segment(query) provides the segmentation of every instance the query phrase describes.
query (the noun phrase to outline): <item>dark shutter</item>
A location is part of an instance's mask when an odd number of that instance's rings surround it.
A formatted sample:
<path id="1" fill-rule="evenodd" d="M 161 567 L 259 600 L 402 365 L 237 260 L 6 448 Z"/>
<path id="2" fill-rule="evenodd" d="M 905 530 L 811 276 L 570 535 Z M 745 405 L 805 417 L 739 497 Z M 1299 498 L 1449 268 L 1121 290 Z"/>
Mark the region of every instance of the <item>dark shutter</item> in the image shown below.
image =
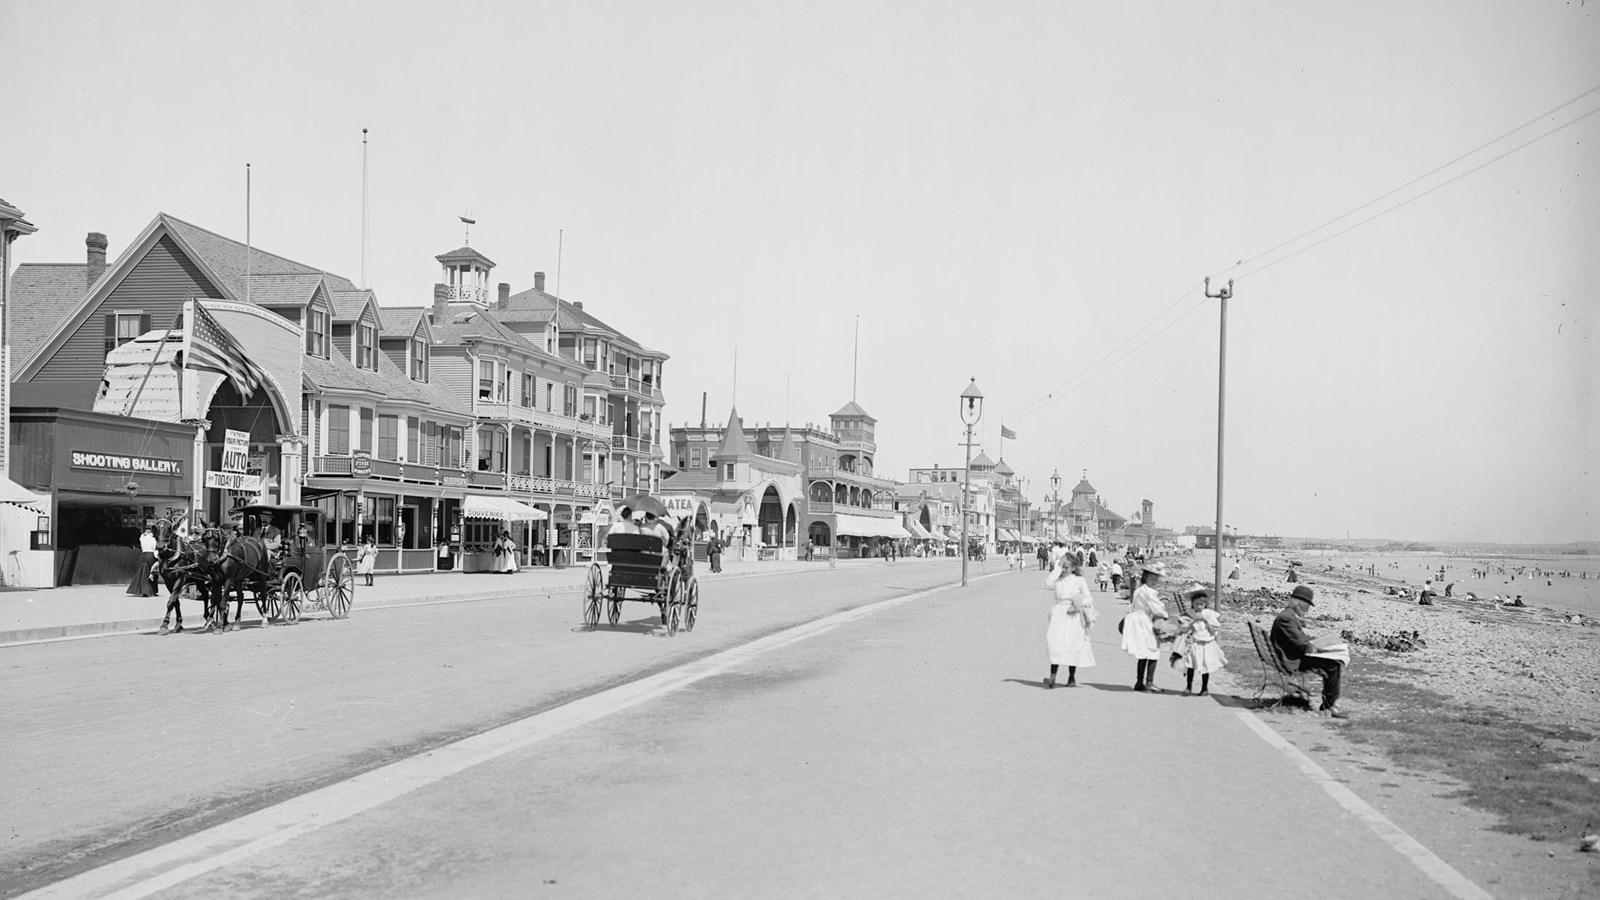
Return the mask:
<path id="1" fill-rule="evenodd" d="M 151 330 L 152 323 L 150 314 L 142 314 L 141 316 L 140 335 L 147 333 Z"/>
<path id="2" fill-rule="evenodd" d="M 116 348 L 116 317 L 115 313 L 109 313 L 104 316 L 105 322 L 105 334 L 104 349 L 107 354 Z"/>

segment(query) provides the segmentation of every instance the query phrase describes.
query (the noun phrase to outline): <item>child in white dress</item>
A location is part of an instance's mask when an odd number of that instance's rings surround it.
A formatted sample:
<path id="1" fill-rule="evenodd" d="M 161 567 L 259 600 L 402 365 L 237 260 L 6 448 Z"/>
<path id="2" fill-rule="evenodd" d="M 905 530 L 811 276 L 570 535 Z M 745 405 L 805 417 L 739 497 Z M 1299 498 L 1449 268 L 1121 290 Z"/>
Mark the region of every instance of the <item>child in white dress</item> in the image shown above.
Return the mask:
<path id="1" fill-rule="evenodd" d="M 1189 643 L 1187 653 L 1186 686 L 1184 697 L 1193 695 L 1194 676 L 1197 670 L 1201 675 L 1201 687 L 1198 696 L 1207 696 L 1209 692 L 1209 679 L 1211 674 L 1222 669 L 1228 662 L 1217 638 L 1220 627 L 1220 616 L 1212 606 L 1211 590 L 1203 588 L 1190 597 L 1194 608 L 1188 627 Z"/>
<path id="2" fill-rule="evenodd" d="M 1168 618 L 1165 606 L 1156 589 L 1166 572 L 1166 566 L 1159 562 L 1146 562 L 1141 569 L 1139 586 L 1132 592 L 1131 610 L 1123 622 L 1122 648 L 1136 659 L 1136 681 L 1133 689 L 1138 692 L 1163 693 L 1154 683 L 1154 676 L 1160 655 L 1159 639 L 1154 626 L 1155 620 Z"/>
<path id="3" fill-rule="evenodd" d="M 1093 597 L 1081 572 L 1081 556 L 1068 552 L 1047 577 L 1047 585 L 1052 588 L 1056 599 L 1049 612 L 1046 637 L 1049 673 L 1043 684 L 1048 689 L 1054 689 L 1059 666 L 1065 664 L 1068 668 L 1066 687 L 1076 687 L 1076 672 L 1079 667 L 1091 667 L 1096 664 L 1087 631 L 1097 619 Z"/>

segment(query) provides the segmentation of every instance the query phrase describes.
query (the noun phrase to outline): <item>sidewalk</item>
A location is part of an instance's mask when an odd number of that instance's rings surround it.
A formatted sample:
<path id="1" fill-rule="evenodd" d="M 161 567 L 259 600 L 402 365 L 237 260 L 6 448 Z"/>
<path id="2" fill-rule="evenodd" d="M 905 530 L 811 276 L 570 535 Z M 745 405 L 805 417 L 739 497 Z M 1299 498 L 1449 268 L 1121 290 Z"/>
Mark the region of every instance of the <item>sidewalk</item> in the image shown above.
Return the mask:
<path id="1" fill-rule="evenodd" d="M 0 592 L 0 647 L 35 642 L 152 631 L 158 628 L 168 599 L 164 591 L 160 597 L 137 598 L 126 595 L 124 585 L 96 585 Z M 410 575 L 378 575 L 370 588 L 358 582 L 351 615 L 358 615 L 365 609 L 454 601 L 543 596 L 578 592 L 586 579 L 587 566 L 557 568 L 531 567 L 514 574 L 444 572 Z M 696 564 L 696 577 L 706 581 L 805 571 L 827 571 L 825 563 L 769 561 L 765 562 L 726 562 L 722 573 L 711 573 L 704 563 Z M 181 603 L 186 628 L 199 628 L 205 623 L 199 602 L 186 600 Z M 259 622 L 259 616 L 251 602 L 244 604 L 243 622 Z M 881 560 L 842 561 L 841 567 L 883 564 Z"/>

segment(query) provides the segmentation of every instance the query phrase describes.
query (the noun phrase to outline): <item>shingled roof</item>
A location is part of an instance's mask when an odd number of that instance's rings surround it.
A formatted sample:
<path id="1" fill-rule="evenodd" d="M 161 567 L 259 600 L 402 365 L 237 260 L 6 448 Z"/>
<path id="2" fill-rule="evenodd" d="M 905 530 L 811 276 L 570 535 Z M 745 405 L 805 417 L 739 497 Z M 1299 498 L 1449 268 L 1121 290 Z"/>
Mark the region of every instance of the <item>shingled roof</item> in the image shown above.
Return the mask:
<path id="1" fill-rule="evenodd" d="M 732 408 L 721 444 L 716 455 L 717 461 L 729 460 L 756 455 L 744 435 L 744 428 L 736 408 Z"/>
<path id="2" fill-rule="evenodd" d="M 12 277 L 10 296 L 10 328 L 9 341 L 13 358 L 13 372 L 18 372 L 39 349 L 61 321 L 71 314 L 88 291 L 86 263 L 27 263 L 19 266 Z"/>
<path id="3" fill-rule="evenodd" d="M 384 307 L 382 311 L 382 328 L 380 332 L 380 339 L 410 338 L 415 334 L 419 322 L 427 312 L 424 307 Z"/>
<path id="4" fill-rule="evenodd" d="M 830 418 L 850 417 L 855 418 L 862 418 L 866 419 L 870 422 L 875 423 L 876 419 L 872 416 L 853 399 L 836 412 L 831 415 Z"/>
<path id="5" fill-rule="evenodd" d="M 450 304 L 449 313 L 446 323 L 433 323 L 432 328 L 437 343 L 455 344 L 474 339 L 488 339 L 500 341 L 529 351 L 541 353 L 545 352 L 521 335 L 496 319 L 490 310 L 481 309 L 471 304 Z"/>
<path id="6" fill-rule="evenodd" d="M 548 322 L 559 317 L 558 325 L 565 331 L 579 326 L 584 331 L 599 332 L 609 335 L 617 342 L 642 352 L 666 357 L 666 355 L 645 346 L 621 331 L 574 304 L 547 292 L 536 289 L 530 289 L 510 295 L 505 309 L 496 309 L 497 315 L 503 316 L 505 321 L 526 322 Z"/>

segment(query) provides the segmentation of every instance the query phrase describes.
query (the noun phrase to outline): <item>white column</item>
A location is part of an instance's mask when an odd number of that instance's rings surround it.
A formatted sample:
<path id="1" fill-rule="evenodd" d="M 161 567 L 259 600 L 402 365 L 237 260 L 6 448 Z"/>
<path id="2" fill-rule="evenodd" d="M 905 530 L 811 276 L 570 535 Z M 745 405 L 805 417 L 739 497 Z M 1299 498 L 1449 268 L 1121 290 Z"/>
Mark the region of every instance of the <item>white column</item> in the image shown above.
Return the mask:
<path id="1" fill-rule="evenodd" d="M 206 439 L 211 422 L 203 420 L 190 420 L 196 428 L 196 434 L 192 451 L 192 478 L 191 523 L 202 518 L 205 476 L 205 453 Z M 221 520 L 221 511 L 219 511 L 219 525 Z"/>
<path id="2" fill-rule="evenodd" d="M 278 436 L 280 451 L 280 502 L 284 504 L 299 504 L 302 496 L 302 476 L 301 465 L 305 444 L 302 438 L 291 436 Z"/>

